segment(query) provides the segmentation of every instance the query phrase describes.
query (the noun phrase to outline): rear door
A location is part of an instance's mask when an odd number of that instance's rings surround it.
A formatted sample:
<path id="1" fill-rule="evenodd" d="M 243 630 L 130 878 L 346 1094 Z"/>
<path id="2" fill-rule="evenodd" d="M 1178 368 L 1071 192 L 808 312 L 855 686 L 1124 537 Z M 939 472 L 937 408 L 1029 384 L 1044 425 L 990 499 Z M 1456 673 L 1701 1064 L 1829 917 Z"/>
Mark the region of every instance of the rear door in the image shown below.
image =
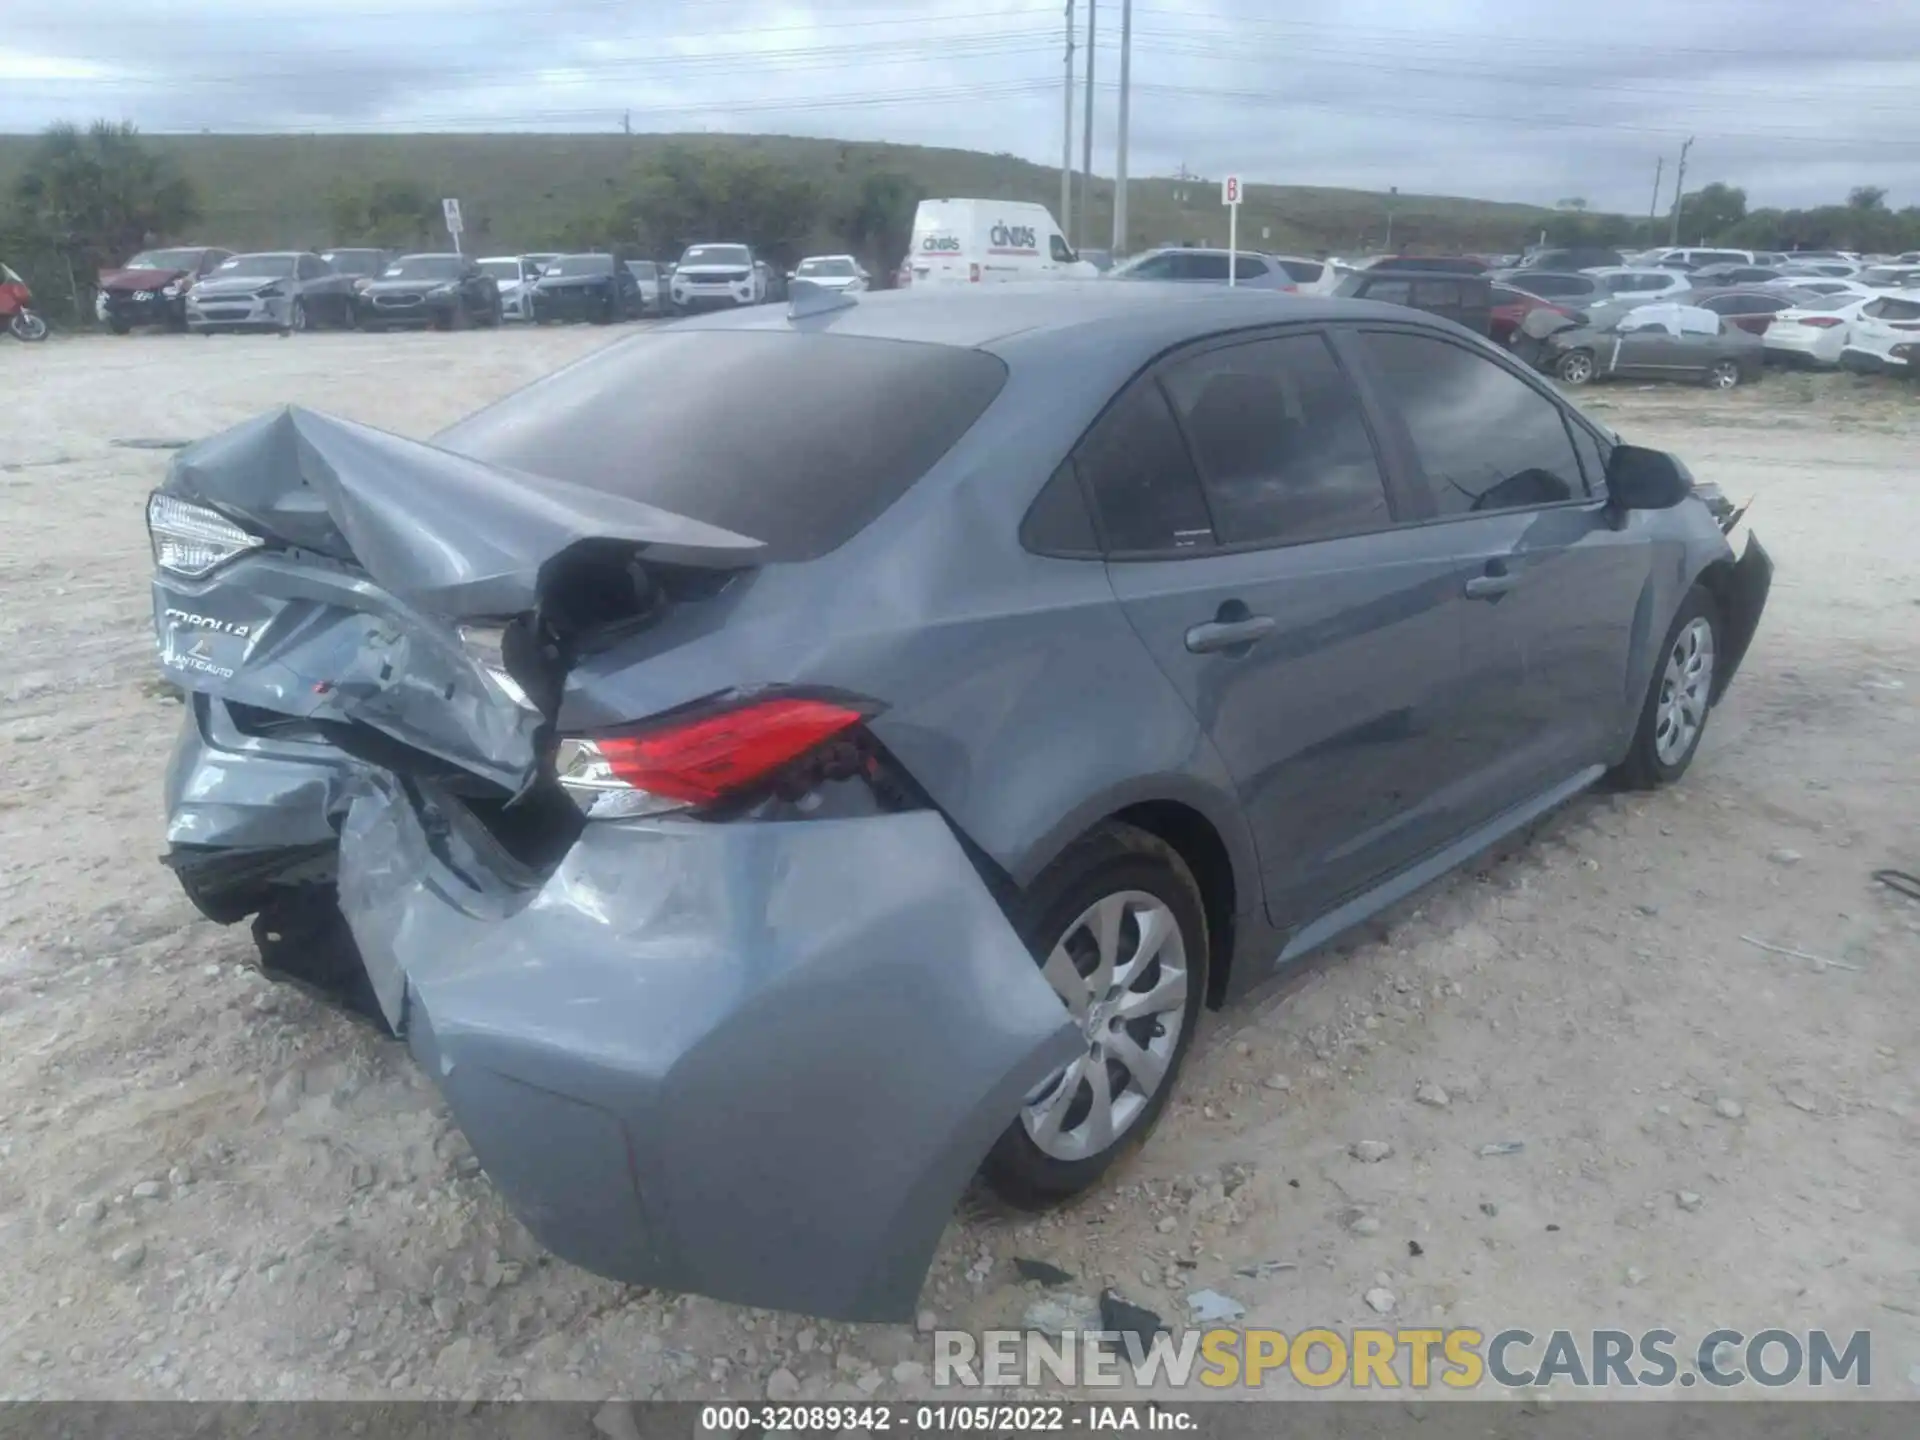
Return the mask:
<path id="1" fill-rule="evenodd" d="M 1092 431 L 1075 458 L 1100 520 L 1112 584 L 1134 628 L 1185 698 L 1232 775 L 1256 839 L 1270 916 L 1283 927 L 1301 923 L 1444 841 L 1456 822 L 1444 803 L 1453 773 L 1444 703 L 1460 664 L 1457 560 L 1422 531 L 1396 528 L 1392 455 L 1378 444 L 1358 391 L 1323 333 L 1291 329 L 1182 352 L 1130 387 Z"/>
<path id="2" fill-rule="evenodd" d="M 1636 610 L 1653 561 L 1644 522 L 1616 528 L 1606 509 L 1601 469 L 1605 441 L 1542 386 L 1487 351 L 1435 334 L 1368 326 L 1349 335 L 1414 457 L 1422 534 L 1458 567 L 1463 658 L 1453 761 L 1463 779 L 1472 777 L 1474 818 L 1483 820 L 1611 758 L 1622 718 L 1633 708 L 1627 693 L 1628 654 Z"/>

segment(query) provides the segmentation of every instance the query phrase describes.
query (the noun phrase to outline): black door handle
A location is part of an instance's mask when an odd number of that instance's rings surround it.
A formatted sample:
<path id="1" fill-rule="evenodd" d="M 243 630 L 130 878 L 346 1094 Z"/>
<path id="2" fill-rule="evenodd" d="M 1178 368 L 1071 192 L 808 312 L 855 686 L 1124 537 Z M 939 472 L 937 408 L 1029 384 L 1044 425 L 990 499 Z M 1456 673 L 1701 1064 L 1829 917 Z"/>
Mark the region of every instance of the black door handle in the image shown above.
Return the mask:
<path id="1" fill-rule="evenodd" d="M 1465 582 L 1464 592 L 1468 598 L 1485 599 L 1496 598 L 1512 589 L 1518 582 L 1517 575 L 1503 574 L 1488 574 L 1472 577 Z"/>
<path id="2" fill-rule="evenodd" d="M 1192 653 L 1209 653 L 1251 645 L 1272 632 L 1276 623 L 1272 617 L 1255 615 L 1237 619 L 1202 623 L 1189 628 L 1184 638 L 1186 648 Z"/>

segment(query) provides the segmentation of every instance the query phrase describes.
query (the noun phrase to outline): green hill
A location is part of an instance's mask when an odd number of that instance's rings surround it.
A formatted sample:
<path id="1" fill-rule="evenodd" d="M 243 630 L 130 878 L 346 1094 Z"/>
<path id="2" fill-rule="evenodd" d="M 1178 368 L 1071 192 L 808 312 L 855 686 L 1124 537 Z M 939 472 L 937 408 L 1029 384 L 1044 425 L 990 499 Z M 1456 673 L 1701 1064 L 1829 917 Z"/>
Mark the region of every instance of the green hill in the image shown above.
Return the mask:
<path id="1" fill-rule="evenodd" d="M 173 156 L 198 189 L 205 216 L 190 239 L 242 248 L 343 245 L 361 237 L 330 234 L 328 195 L 340 187 L 390 179 L 414 181 L 434 194 L 461 198 L 472 248 L 511 251 L 550 247 L 582 215 L 603 213 L 624 196 L 626 180 L 669 145 L 753 153 L 825 186 L 873 170 L 897 170 L 931 196 L 973 196 L 1039 201 L 1059 210 L 1059 171 L 1004 154 L 784 136 L 516 134 L 274 135 L 173 135 L 144 137 L 153 148 Z M 1241 244 L 1253 249 L 1342 252 L 1380 246 L 1385 237 L 1387 196 L 1355 190 L 1252 185 L 1241 213 Z M 1393 199 L 1395 246 L 1428 250 L 1510 250 L 1535 237 L 1551 212 L 1523 205 L 1402 194 Z M 1207 180 L 1137 179 L 1130 200 L 1131 248 L 1178 241 L 1225 243 L 1227 227 L 1217 177 Z M 1112 181 L 1096 179 L 1087 245 L 1105 249 L 1111 235 Z M 0 135 L 0 188 L 10 187 L 34 137 Z"/>

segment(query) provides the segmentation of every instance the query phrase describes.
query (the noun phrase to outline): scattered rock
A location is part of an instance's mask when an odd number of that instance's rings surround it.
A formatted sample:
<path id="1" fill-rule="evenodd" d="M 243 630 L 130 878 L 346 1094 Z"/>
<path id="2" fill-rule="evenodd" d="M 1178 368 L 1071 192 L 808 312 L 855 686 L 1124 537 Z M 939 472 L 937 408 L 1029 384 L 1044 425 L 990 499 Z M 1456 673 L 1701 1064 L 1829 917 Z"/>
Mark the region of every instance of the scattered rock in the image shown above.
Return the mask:
<path id="1" fill-rule="evenodd" d="M 1744 1114 L 1744 1109 L 1740 1102 L 1729 1097 L 1720 1097 L 1715 1103 L 1713 1108 L 1716 1115 L 1729 1120 L 1736 1120 L 1742 1118 Z"/>
<path id="2" fill-rule="evenodd" d="M 801 1391 L 801 1382 L 791 1370 L 783 1366 L 773 1370 L 768 1378 L 765 1389 L 767 1399 L 776 1402 L 789 1402 L 799 1398 Z"/>
<path id="3" fill-rule="evenodd" d="M 1237 1161 L 1223 1164 L 1219 1170 L 1218 1189 L 1227 1197 L 1233 1196 L 1253 1178 L 1254 1170 L 1252 1166 Z"/>
<path id="4" fill-rule="evenodd" d="M 97 1225 L 104 1216 L 105 1206 L 97 1200 L 84 1200 L 75 1205 L 73 1212 L 73 1219 L 83 1225 L 88 1226 Z"/>
<path id="5" fill-rule="evenodd" d="M 609 1440 L 640 1440 L 640 1433 L 635 1419 L 629 1406 L 616 1400 L 603 1404 L 594 1415 L 591 1423 L 594 1429 Z"/>
<path id="6" fill-rule="evenodd" d="M 1799 852 L 1789 848 L 1781 847 L 1771 851 L 1768 856 L 1769 861 L 1777 865 L 1789 866 L 1799 863 L 1803 857 Z"/>
<path id="7" fill-rule="evenodd" d="M 1198 1323 L 1232 1320 L 1245 1316 L 1246 1308 L 1242 1303 L 1231 1297 L 1211 1289 L 1202 1289 L 1188 1294 L 1187 1301 L 1193 1320 Z"/>
<path id="8" fill-rule="evenodd" d="M 927 1368 L 924 1363 L 912 1360 L 905 1360 L 898 1363 L 892 1368 L 891 1375 L 894 1382 L 902 1386 L 911 1386 L 925 1382 L 927 1375 Z"/>
<path id="9" fill-rule="evenodd" d="M 1100 1329 L 1123 1336 L 1135 1336 L 1142 1354 L 1155 1334 L 1167 1333 L 1167 1325 L 1156 1312 L 1128 1301 L 1111 1288 L 1102 1292 L 1098 1307 Z"/>
<path id="10" fill-rule="evenodd" d="M 1264 1087 L 1270 1091 L 1281 1092 L 1291 1091 L 1292 1083 L 1289 1077 L 1283 1074 L 1276 1074 L 1268 1077 L 1263 1081 Z"/>
<path id="11" fill-rule="evenodd" d="M 1646 1272 L 1635 1266 L 1628 1266 L 1624 1274 L 1625 1282 L 1628 1286 L 1636 1287 L 1643 1283 L 1647 1277 Z"/>
<path id="12" fill-rule="evenodd" d="M 1049 1287 L 1071 1283 L 1075 1277 L 1069 1272 L 1050 1262 L 1022 1257 L 1016 1257 L 1013 1262 L 1017 1273 L 1022 1280 L 1034 1282 Z"/>
<path id="13" fill-rule="evenodd" d="M 1362 1236 L 1370 1236 L 1378 1234 L 1381 1228 L 1381 1223 L 1375 1216 L 1363 1211 L 1354 1211 L 1349 1213 L 1346 1222 L 1346 1228 L 1352 1233 Z"/>
<path id="14" fill-rule="evenodd" d="M 1507 1156 L 1519 1153 L 1524 1149 L 1524 1141 L 1504 1141 L 1482 1145 L 1477 1152 L 1483 1158 Z"/>
<path id="15" fill-rule="evenodd" d="M 110 1258 L 113 1265 L 123 1272 L 132 1272 L 140 1267 L 146 1257 L 145 1243 L 133 1242 L 116 1247 L 111 1253 Z"/>
<path id="16" fill-rule="evenodd" d="M 1156 1231 L 1161 1234 L 1170 1234 L 1177 1228 L 1177 1221 L 1174 1217 L 1168 1216 L 1156 1223 Z"/>
<path id="17" fill-rule="evenodd" d="M 1424 1255 L 1424 1248 L 1418 1240 L 1409 1240 L 1407 1243 L 1408 1252 L 1411 1257 L 1417 1258 Z"/>
<path id="18" fill-rule="evenodd" d="M 1034 1330 L 1056 1339 L 1066 1333 L 1099 1328 L 1100 1312 L 1098 1303 L 1089 1297 L 1068 1293 L 1036 1299 L 1023 1313 L 1022 1323 L 1023 1329 Z"/>
<path id="19" fill-rule="evenodd" d="M 160 1182 L 149 1180 L 136 1183 L 132 1188 L 130 1192 L 133 1198 L 141 1200 L 152 1200 L 161 1198 L 164 1193 L 164 1187 Z"/>
<path id="20" fill-rule="evenodd" d="M 1789 1103 L 1792 1107 L 1805 1113 L 1813 1114 L 1818 1112 L 1817 1102 L 1807 1093 L 1803 1091 L 1797 1091 L 1787 1096 Z"/>
<path id="21" fill-rule="evenodd" d="M 1703 1203 L 1703 1196 L 1696 1192 L 1681 1190 L 1675 1196 L 1676 1202 L 1679 1208 L 1684 1211 L 1691 1212 L 1699 1210 Z"/>
<path id="22" fill-rule="evenodd" d="M 1660 914 L 1660 907 L 1656 904 L 1641 902 L 1634 907 L 1642 916 L 1655 917 Z"/>
<path id="23" fill-rule="evenodd" d="M 1294 1262 L 1278 1260 L 1267 1260 L 1236 1268 L 1235 1273 L 1240 1276 L 1252 1279 L 1267 1279 L 1281 1272 L 1298 1269 L 1298 1265 Z"/>
<path id="24" fill-rule="evenodd" d="M 1482 1213 L 1490 1218 L 1498 1216 L 1499 1211 L 1497 1204 L 1493 1202 L 1481 1202 L 1479 1208 Z"/>
<path id="25" fill-rule="evenodd" d="M 1391 1313 L 1397 1304 L 1397 1298 L 1391 1290 L 1381 1286 L 1376 1286 L 1365 1293 L 1364 1299 L 1369 1308 L 1382 1315 Z"/>
<path id="26" fill-rule="evenodd" d="M 1383 1161 L 1393 1154 L 1393 1147 L 1389 1143 L 1376 1140 L 1360 1140 L 1352 1143 L 1349 1147 L 1349 1155 L 1358 1162 L 1371 1164 Z"/>
<path id="27" fill-rule="evenodd" d="M 855 1383 L 858 1390 L 865 1396 L 871 1396 L 884 1385 L 885 1380 L 878 1370 L 868 1370 L 859 1377 Z"/>
<path id="28" fill-rule="evenodd" d="M 916 1331 L 921 1334 L 932 1334 L 938 1327 L 938 1317 L 932 1309 L 921 1309 L 916 1316 Z"/>
<path id="29" fill-rule="evenodd" d="M 431 1303 L 431 1310 L 435 1320 L 442 1328 L 451 1329 L 458 1318 L 459 1312 L 458 1302 L 447 1296 L 438 1296 Z"/>
<path id="30" fill-rule="evenodd" d="M 185 1166 L 176 1166 L 169 1170 L 167 1178 L 169 1184 L 175 1187 L 185 1186 L 191 1183 L 193 1177 L 189 1168 Z"/>
<path id="31" fill-rule="evenodd" d="M 1423 1082 L 1416 1086 L 1414 1097 L 1418 1103 L 1434 1108 L 1446 1108 L 1450 1103 L 1450 1097 L 1445 1089 L 1433 1082 Z"/>

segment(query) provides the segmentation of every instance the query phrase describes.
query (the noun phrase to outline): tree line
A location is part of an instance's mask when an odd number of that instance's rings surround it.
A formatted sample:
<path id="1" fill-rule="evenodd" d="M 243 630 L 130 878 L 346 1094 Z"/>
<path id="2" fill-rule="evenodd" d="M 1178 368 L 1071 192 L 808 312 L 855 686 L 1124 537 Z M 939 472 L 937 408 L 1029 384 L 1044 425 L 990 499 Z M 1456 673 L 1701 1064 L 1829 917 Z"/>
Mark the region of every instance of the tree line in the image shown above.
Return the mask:
<path id="1" fill-rule="evenodd" d="M 1718 245 L 1754 250 L 1838 249 L 1867 253 L 1899 253 L 1920 248 L 1920 205 L 1895 211 L 1888 207 L 1885 188 L 1861 185 L 1850 192 L 1845 203 L 1803 209 L 1759 208 L 1749 210 L 1745 190 L 1717 181 L 1682 195 L 1678 210 L 1678 243 Z M 1665 245 L 1676 232 L 1672 212 L 1652 220 L 1585 211 L 1583 202 L 1568 201 L 1543 227 L 1550 244 L 1612 247 Z"/>

